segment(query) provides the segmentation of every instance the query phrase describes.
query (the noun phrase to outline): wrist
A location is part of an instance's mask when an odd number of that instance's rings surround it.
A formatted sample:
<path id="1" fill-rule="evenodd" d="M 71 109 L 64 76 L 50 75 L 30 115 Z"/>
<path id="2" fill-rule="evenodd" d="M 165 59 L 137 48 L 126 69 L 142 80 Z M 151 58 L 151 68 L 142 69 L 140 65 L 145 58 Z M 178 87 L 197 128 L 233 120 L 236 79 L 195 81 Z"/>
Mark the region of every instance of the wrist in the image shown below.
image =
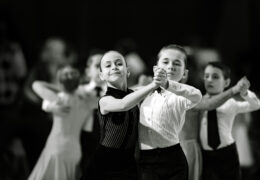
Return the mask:
<path id="1" fill-rule="evenodd" d="M 242 97 L 246 97 L 248 95 L 248 91 L 247 90 L 245 91 L 240 93 L 240 94 Z"/>
<path id="2" fill-rule="evenodd" d="M 154 82 L 153 82 L 150 84 L 152 88 L 152 90 L 155 90 L 160 86 Z"/>
<path id="3" fill-rule="evenodd" d="M 239 92 L 237 88 L 235 86 L 231 88 L 231 91 L 233 95 L 237 94 Z"/>

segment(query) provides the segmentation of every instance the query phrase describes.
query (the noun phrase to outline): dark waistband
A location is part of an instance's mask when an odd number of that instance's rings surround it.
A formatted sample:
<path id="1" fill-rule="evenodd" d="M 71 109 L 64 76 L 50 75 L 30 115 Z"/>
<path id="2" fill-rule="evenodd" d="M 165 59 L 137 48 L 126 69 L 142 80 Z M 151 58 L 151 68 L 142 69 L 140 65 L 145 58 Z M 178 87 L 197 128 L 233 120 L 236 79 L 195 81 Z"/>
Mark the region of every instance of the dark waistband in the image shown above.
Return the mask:
<path id="1" fill-rule="evenodd" d="M 202 150 L 202 154 L 203 153 L 206 155 L 211 155 L 224 153 L 229 152 L 235 150 L 236 152 L 236 143 L 233 143 L 225 147 L 219 149 L 213 150 Z"/>
<path id="2" fill-rule="evenodd" d="M 174 153 L 174 152 L 182 150 L 182 149 L 179 143 L 178 144 L 171 146 L 163 148 L 158 148 L 145 150 L 141 150 L 141 154 L 150 155 L 163 153 L 164 154 L 170 153 Z"/>
<path id="3" fill-rule="evenodd" d="M 104 152 L 112 153 L 116 153 L 123 154 L 121 153 L 126 154 L 131 154 L 135 151 L 134 150 L 133 148 L 126 149 L 120 148 L 115 148 L 109 147 L 99 144 L 97 147 L 97 149 L 102 150 Z"/>

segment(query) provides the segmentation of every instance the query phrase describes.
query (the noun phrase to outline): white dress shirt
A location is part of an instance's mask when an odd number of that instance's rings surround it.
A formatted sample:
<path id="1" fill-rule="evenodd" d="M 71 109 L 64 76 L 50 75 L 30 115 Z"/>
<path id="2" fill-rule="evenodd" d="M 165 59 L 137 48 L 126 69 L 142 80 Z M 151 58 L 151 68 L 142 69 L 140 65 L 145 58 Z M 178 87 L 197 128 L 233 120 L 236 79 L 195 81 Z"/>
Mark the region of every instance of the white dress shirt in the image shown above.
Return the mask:
<path id="1" fill-rule="evenodd" d="M 179 133 L 184 123 L 186 110 L 190 109 L 196 105 L 201 99 L 201 92 L 197 89 L 191 86 L 175 82 L 171 83 L 170 81 L 168 90 L 162 89 L 160 94 L 156 91 L 155 91 L 147 96 L 142 103 L 140 109 L 139 137 L 141 145 L 141 149 L 147 149 L 162 148 L 171 146 L 179 143 Z M 182 92 L 182 96 L 172 93 L 177 90 Z M 190 100 L 195 96 L 200 97 L 194 101 Z"/>
<path id="2" fill-rule="evenodd" d="M 235 142 L 232 136 L 232 128 L 234 120 L 236 115 L 240 113 L 244 113 L 254 111 L 259 109 L 260 107 L 260 101 L 254 93 L 248 90 L 248 92 L 247 96 L 242 97 L 246 101 L 239 101 L 232 98 L 228 100 L 222 105 L 216 109 L 218 122 L 218 126 L 220 139 L 220 144 L 217 149 L 225 147 Z M 202 111 L 201 116 L 201 121 L 200 136 L 202 147 L 205 150 L 213 150 L 208 144 L 208 138 L 207 129 L 208 125 L 207 120 L 207 111 Z"/>

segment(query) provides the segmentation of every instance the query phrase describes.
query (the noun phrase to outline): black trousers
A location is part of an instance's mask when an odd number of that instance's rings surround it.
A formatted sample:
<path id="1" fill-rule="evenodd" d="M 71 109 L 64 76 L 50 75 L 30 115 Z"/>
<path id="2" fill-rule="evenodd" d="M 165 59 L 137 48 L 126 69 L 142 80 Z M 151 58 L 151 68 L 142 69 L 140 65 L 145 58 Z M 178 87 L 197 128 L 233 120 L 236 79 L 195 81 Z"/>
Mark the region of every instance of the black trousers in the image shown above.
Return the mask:
<path id="1" fill-rule="evenodd" d="M 127 150 L 112 148 L 110 148 L 100 145 L 99 144 L 94 155 L 91 160 L 88 168 L 83 172 L 83 176 L 80 180 L 138 180 L 138 176 L 137 165 L 134 155 L 134 149 L 132 150 Z"/>
<path id="2" fill-rule="evenodd" d="M 140 157 L 140 168 L 142 180 L 188 180 L 188 166 L 186 158 L 180 144 L 178 144 L 173 146 L 165 148 L 158 148 L 150 150 L 141 150 Z"/>
<path id="3" fill-rule="evenodd" d="M 205 180 L 240 180 L 241 178 L 241 171 L 239 161 L 238 154 L 235 143 L 232 144 L 226 147 L 212 151 L 208 151 L 202 150 L 203 160 L 203 168 L 202 179 Z"/>

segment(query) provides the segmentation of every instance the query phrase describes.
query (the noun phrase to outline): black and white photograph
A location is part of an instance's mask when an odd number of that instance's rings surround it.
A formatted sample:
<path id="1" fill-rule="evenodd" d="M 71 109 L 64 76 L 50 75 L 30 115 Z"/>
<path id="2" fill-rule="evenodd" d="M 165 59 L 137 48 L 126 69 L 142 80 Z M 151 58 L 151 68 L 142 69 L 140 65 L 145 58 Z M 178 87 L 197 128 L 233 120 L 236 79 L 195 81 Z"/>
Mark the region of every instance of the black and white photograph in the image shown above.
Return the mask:
<path id="1" fill-rule="evenodd" d="M 176 0 L 166 1 L 116 0 L 108 1 L 86 0 L 71 1 L 51 0 L 0 0 L 0 180 L 260 180 L 260 47 L 260 0 Z"/>

